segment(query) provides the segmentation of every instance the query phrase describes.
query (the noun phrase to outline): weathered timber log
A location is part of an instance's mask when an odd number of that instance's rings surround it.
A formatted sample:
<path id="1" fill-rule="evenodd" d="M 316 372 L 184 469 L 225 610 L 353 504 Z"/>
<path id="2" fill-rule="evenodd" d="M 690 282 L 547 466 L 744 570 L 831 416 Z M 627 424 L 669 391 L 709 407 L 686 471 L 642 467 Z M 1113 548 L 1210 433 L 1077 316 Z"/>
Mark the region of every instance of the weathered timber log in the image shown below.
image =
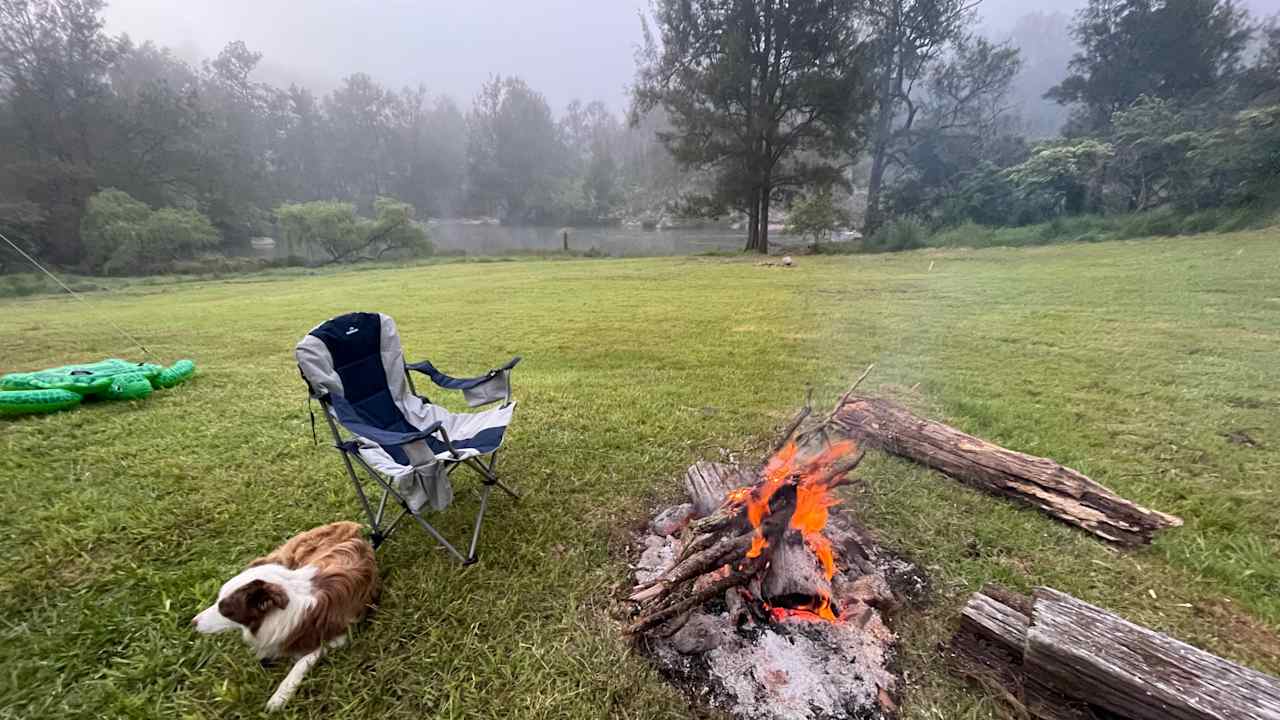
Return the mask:
<path id="1" fill-rule="evenodd" d="M 1013 451 L 971 436 L 947 425 L 919 417 L 889 400 L 851 396 L 834 412 L 827 427 L 850 436 L 864 446 L 878 449 L 922 464 L 991 494 L 1023 501 L 1064 522 L 1086 530 L 1103 539 L 1128 547 L 1150 542 L 1155 531 L 1183 524 L 1180 518 L 1139 506 L 1074 470 L 1052 460 Z"/>
<path id="2" fill-rule="evenodd" d="M 689 498 L 695 509 L 695 517 L 701 518 L 710 515 L 721 506 L 726 496 L 731 490 L 755 483 L 756 478 L 737 466 L 719 463 L 700 461 L 689 467 L 686 472 L 684 483 Z"/>
<path id="3" fill-rule="evenodd" d="M 825 576 L 817 558 L 806 546 L 802 534 L 794 530 L 788 530 L 778 539 L 776 547 L 769 548 L 770 562 L 762 581 L 763 599 L 775 607 L 817 607 L 823 599 L 832 597 L 832 585 Z"/>
<path id="4" fill-rule="evenodd" d="M 1119 617 L 1053 589 L 1039 588 L 1035 591 L 1032 618 L 1027 635 L 1024 663 L 1068 693 L 1132 720 L 1280 720 L 1280 679 L 1243 667 Z"/>
<path id="5" fill-rule="evenodd" d="M 961 626 L 951 640 L 952 668 L 999 697 L 1020 717 L 1031 717 L 1040 720 L 1094 720 L 1087 704 L 1068 697 L 1034 676 L 1025 674 L 1024 653 L 1030 608 L 1029 599 L 994 587 L 988 587 L 972 596 L 961 613 Z"/>
<path id="6" fill-rule="evenodd" d="M 1280 679 L 1245 668 L 1133 623 L 1056 590 L 1039 587 L 1031 599 L 988 588 L 972 596 L 962 613 L 960 628 L 952 639 L 953 667 L 1003 698 L 1018 714 L 1042 720 L 1084 720 L 1103 716 L 1125 720 L 1280 720 Z"/>

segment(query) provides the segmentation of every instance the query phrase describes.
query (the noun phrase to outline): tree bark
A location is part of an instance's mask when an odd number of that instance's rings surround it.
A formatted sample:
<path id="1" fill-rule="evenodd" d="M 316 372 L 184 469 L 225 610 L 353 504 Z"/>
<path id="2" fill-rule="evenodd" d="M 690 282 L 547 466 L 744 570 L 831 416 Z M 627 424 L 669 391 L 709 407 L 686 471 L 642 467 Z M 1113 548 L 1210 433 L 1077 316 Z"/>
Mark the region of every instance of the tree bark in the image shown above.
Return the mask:
<path id="1" fill-rule="evenodd" d="M 953 478 L 994 495 L 1025 502 L 1059 520 L 1081 528 L 1101 538 L 1120 545 L 1131 546 L 1149 543 L 1155 531 L 1183 524 L 1180 518 L 1148 509 L 1122 497 L 1084 475 L 1049 459 L 1015 452 L 964 433 L 950 426 L 918 417 L 901 406 L 886 400 L 851 396 L 834 412 L 830 426 L 870 448 L 880 449 L 940 471 Z"/>
<path id="2" fill-rule="evenodd" d="M 760 199 L 760 227 L 759 240 L 756 251 L 762 254 L 767 254 L 769 250 L 769 222 L 771 187 L 767 178 L 761 190 Z"/>
<path id="3" fill-rule="evenodd" d="M 758 233 L 759 207 L 757 194 L 754 189 L 748 193 L 748 238 L 744 250 L 746 252 L 752 252 L 758 243 Z"/>
<path id="4" fill-rule="evenodd" d="M 899 40 L 896 15 L 888 20 L 889 26 L 885 30 L 885 45 L 881 52 L 877 94 L 877 114 L 872 149 L 872 163 L 868 184 L 867 205 L 863 229 L 864 236 L 869 237 L 877 230 L 883 221 L 881 210 L 881 198 L 894 111 L 895 90 L 894 85 L 895 69 Z"/>

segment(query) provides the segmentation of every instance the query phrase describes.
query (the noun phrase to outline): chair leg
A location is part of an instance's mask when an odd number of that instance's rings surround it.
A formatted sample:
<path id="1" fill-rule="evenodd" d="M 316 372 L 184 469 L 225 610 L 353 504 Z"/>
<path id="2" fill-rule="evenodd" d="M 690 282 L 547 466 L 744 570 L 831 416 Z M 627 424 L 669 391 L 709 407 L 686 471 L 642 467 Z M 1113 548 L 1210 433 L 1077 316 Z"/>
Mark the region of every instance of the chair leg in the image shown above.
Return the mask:
<path id="1" fill-rule="evenodd" d="M 479 510 L 475 520 L 467 559 L 464 564 L 473 564 L 478 561 L 477 552 L 478 542 L 489 496 L 492 490 L 492 486 L 486 484 L 481 493 Z"/>
<path id="2" fill-rule="evenodd" d="M 441 545 L 460 562 L 464 565 L 472 564 L 475 562 L 474 558 L 469 558 L 463 555 L 436 530 L 431 524 L 427 522 L 417 513 L 410 513 L 415 520 Z"/>
<path id="3" fill-rule="evenodd" d="M 346 452 L 340 450 L 349 477 L 357 493 L 360 502 L 368 518 L 374 537 L 380 541 L 380 526 L 381 512 L 375 515 L 360 481 L 355 471 L 350 458 Z"/>
<path id="4" fill-rule="evenodd" d="M 490 494 L 495 486 L 514 499 L 521 500 L 521 495 L 500 480 L 495 472 L 496 452 L 487 465 L 476 458 L 470 458 L 462 462 L 481 474 L 483 486 L 480 497 L 480 505 L 473 527 L 467 554 L 462 553 L 417 512 L 410 510 L 404 499 L 371 467 L 358 455 L 353 459 L 362 466 L 383 490 L 376 512 L 354 470 L 351 457 L 344 450 L 343 459 L 362 506 L 369 518 L 371 529 L 371 542 L 376 550 L 389 537 L 405 514 L 409 515 L 461 564 L 470 565 L 478 561 L 478 544 Z M 383 527 L 382 523 L 389 495 L 394 497 L 403 507 L 403 512 L 389 526 Z"/>
<path id="5" fill-rule="evenodd" d="M 481 475 L 485 486 L 497 486 L 513 499 L 518 500 L 522 499 L 521 495 L 503 482 L 498 476 L 495 470 L 497 459 L 496 451 L 491 457 L 490 463 L 486 465 L 475 457 L 462 461 Z"/>

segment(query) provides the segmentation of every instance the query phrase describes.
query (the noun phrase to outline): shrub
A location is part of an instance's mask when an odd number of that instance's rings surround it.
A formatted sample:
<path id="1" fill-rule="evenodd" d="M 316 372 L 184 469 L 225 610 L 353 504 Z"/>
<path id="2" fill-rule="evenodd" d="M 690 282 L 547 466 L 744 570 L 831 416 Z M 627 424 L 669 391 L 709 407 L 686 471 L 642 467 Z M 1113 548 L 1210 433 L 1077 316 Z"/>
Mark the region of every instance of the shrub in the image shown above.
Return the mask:
<path id="1" fill-rule="evenodd" d="M 894 252 L 921 248 L 925 246 L 925 240 L 929 234 L 927 228 L 918 219 L 908 217 L 898 219 L 884 225 L 867 240 L 865 245 L 868 250 Z"/>
<path id="2" fill-rule="evenodd" d="M 305 246 L 313 246 L 325 253 L 331 262 L 344 262 L 381 257 L 391 251 L 408 251 L 423 255 L 431 255 L 433 248 L 422 225 L 414 220 L 413 206 L 391 198 L 380 197 L 375 202 L 376 217 L 372 220 L 358 216 L 352 203 L 333 201 L 319 201 L 281 205 L 276 211 L 286 248 L 291 253 Z"/>
<path id="3" fill-rule="evenodd" d="M 85 264 L 89 270 L 117 274 L 135 274 L 141 272 L 153 272 L 177 261 L 191 258 L 200 252 L 215 248 L 222 241 L 219 233 L 204 215 L 192 209 L 163 208 L 155 211 L 120 190 L 106 189 L 90 197 L 81 224 L 81 233 L 86 249 Z"/>
<path id="4" fill-rule="evenodd" d="M 993 228 L 981 225 L 970 221 L 956 226 L 945 229 L 935 234 L 928 241 L 928 245 L 936 247 L 987 247 L 994 244 L 996 233 Z"/>

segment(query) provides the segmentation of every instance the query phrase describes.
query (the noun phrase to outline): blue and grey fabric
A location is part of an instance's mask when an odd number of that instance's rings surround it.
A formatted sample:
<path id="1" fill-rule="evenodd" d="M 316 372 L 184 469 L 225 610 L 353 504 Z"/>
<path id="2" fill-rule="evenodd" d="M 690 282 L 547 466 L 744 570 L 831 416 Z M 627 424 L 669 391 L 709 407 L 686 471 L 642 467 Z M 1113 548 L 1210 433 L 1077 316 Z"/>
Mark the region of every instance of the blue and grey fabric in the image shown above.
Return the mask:
<path id="1" fill-rule="evenodd" d="M 389 494 L 449 549 L 466 561 L 475 561 L 475 545 L 489 491 L 496 486 L 515 496 L 496 476 L 496 458 L 516 407 L 511 398 L 510 374 L 520 357 L 477 377 L 457 378 L 445 374 L 428 361 L 407 364 L 396 325 L 389 315 L 357 311 L 330 319 L 314 328 L 296 345 L 295 358 L 312 397 L 320 402 L 339 450 L 365 468 L 385 491 L 375 514 L 348 459 L 347 467 L 371 521 L 375 543 L 380 541 L 396 526 L 381 527 Z M 484 485 L 470 553 L 464 558 L 420 517 L 423 510 L 443 510 L 453 502 L 452 469 L 465 464 L 480 473 Z M 460 391 L 471 407 L 501 402 L 500 406 L 480 412 L 453 413 L 417 394 L 409 372 L 420 372 L 443 390 Z"/>

